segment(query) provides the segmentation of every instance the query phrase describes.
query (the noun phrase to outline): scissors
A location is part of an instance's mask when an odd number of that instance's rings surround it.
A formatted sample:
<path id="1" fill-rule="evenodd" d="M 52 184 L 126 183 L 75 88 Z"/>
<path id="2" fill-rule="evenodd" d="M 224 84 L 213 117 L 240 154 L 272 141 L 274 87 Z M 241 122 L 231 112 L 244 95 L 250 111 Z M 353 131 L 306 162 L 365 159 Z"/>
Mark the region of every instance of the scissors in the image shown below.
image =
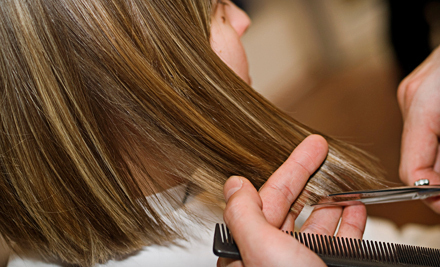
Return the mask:
<path id="1" fill-rule="evenodd" d="M 346 206 L 364 204 L 366 205 L 371 204 L 377 204 L 397 202 L 412 200 L 420 200 L 435 196 L 440 196 L 440 185 L 429 185 L 429 180 L 423 179 L 415 182 L 415 186 L 411 186 L 391 187 L 377 190 L 355 191 L 332 194 L 322 198 L 319 203 L 310 205 L 314 207 L 333 206 Z"/>

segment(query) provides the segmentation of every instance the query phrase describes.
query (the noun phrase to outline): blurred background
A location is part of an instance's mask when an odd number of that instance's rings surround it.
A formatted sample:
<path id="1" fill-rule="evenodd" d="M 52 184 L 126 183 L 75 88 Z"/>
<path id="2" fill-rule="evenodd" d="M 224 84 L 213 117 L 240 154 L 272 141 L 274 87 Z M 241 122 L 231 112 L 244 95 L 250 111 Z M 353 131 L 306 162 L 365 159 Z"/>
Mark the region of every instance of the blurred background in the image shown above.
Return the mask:
<path id="1" fill-rule="evenodd" d="M 401 184 L 398 175 L 399 155 L 402 121 L 396 98 L 397 87 L 402 78 L 421 62 L 440 41 L 440 3 L 436 1 L 412 0 L 236 0 L 236 3 L 245 9 L 254 23 L 243 38 L 250 64 L 250 70 L 254 88 L 278 106 L 299 121 L 329 135 L 356 145 L 376 156 L 387 173 L 388 180 Z M 440 217 L 419 201 L 413 201 L 394 204 L 368 205 L 369 215 L 390 219 L 399 226 L 411 223 L 434 225 L 440 223 Z"/>

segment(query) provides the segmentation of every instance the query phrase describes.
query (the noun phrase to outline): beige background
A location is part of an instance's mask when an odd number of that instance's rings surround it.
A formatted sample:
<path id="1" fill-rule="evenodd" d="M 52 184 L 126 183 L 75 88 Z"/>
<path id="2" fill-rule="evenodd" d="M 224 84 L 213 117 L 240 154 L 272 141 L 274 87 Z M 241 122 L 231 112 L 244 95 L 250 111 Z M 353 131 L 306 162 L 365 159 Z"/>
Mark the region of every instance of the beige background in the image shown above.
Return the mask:
<path id="1" fill-rule="evenodd" d="M 390 181 L 399 182 L 398 173 L 400 138 L 402 122 L 395 95 L 400 77 L 399 70 L 394 61 L 392 50 L 389 45 L 387 26 L 388 12 L 386 2 L 381 0 L 248 0 L 252 2 L 249 10 L 253 24 L 243 39 L 249 58 L 254 88 L 298 120 L 325 133 L 354 144 L 372 153 L 379 158 L 387 173 Z M 409 223 L 419 223 L 432 225 L 440 223 L 440 216 L 434 213 L 421 202 L 413 201 L 396 204 L 373 205 L 368 207 L 370 215 L 388 218 L 400 226 Z M 433 43 L 440 39 L 434 34 Z"/>

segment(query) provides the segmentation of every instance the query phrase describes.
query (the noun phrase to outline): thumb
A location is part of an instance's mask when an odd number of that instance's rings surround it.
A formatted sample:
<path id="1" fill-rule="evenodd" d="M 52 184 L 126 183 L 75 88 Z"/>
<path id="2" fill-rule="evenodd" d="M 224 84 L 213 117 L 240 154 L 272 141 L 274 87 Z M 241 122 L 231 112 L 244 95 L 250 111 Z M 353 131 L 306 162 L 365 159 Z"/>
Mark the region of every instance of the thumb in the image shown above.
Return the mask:
<path id="1" fill-rule="evenodd" d="M 238 232 L 245 231 L 245 226 L 252 222 L 266 222 L 265 218 L 262 211 L 262 201 L 255 187 L 245 178 L 236 176 L 233 176 L 228 179 L 224 186 L 224 194 L 227 204 L 224 213 L 224 220 L 232 232 Z"/>
<path id="2" fill-rule="evenodd" d="M 227 199 L 227 204 L 224 213 L 224 220 L 231 231 L 235 241 L 240 250 L 242 261 L 246 266 L 289 266 L 294 262 L 301 266 L 325 266 L 318 256 L 299 243 L 292 237 L 281 232 L 278 228 L 274 227 L 267 222 L 262 210 L 262 201 L 257 191 L 254 187 L 247 179 L 240 177 L 231 177 L 226 183 L 224 187 L 224 194 Z M 235 260 L 231 266 L 239 266 L 240 262 Z"/>

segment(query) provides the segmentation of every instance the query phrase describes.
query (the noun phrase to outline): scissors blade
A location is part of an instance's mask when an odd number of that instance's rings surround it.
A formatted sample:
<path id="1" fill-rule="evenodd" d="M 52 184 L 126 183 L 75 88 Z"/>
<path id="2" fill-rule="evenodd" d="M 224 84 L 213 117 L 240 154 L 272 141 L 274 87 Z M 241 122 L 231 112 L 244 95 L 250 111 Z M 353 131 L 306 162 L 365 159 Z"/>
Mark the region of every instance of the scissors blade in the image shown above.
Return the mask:
<path id="1" fill-rule="evenodd" d="M 321 199 L 319 203 L 311 205 L 315 207 L 328 206 L 344 206 L 364 204 L 366 205 L 371 204 L 377 204 L 397 202 L 421 199 L 425 199 L 431 197 L 440 195 L 440 185 L 435 185 L 431 186 L 416 186 L 394 187 L 377 190 L 356 191 L 331 194 Z"/>

